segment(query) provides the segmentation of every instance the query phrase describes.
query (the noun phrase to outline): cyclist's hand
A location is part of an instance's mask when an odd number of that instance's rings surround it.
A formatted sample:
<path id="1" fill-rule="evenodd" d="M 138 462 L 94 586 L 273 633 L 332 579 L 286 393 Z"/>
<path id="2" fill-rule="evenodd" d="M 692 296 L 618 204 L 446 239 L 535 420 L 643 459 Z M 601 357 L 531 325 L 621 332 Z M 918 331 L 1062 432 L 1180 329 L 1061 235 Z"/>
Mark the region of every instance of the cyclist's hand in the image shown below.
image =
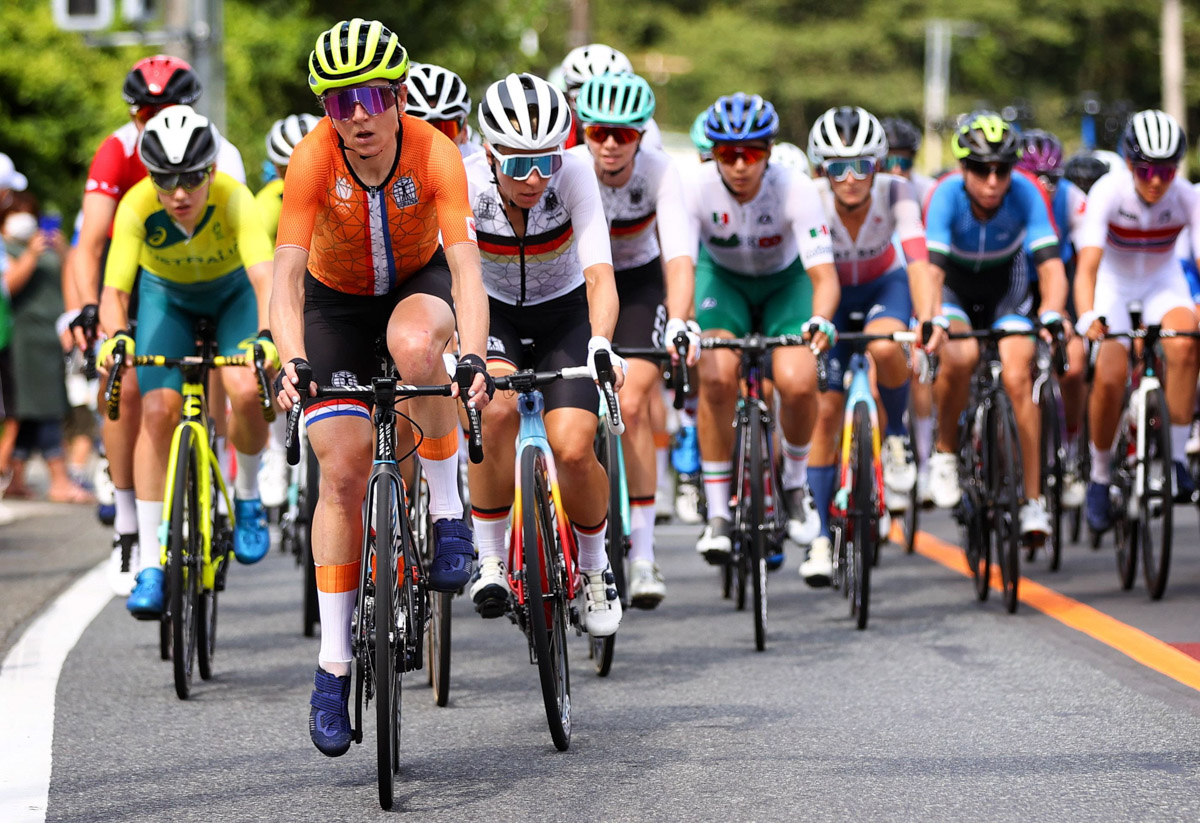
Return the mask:
<path id="1" fill-rule="evenodd" d="M 1107 333 L 1108 329 L 1105 318 L 1092 309 L 1081 314 L 1076 323 L 1076 330 L 1079 334 L 1084 335 L 1093 342 L 1098 341 Z"/>
<path id="2" fill-rule="evenodd" d="M 487 406 L 495 392 L 495 384 L 494 379 L 487 371 L 483 358 L 476 354 L 469 353 L 461 356 L 457 361 L 459 365 L 465 365 L 470 367 L 473 374 L 473 378 L 466 395 L 469 406 L 481 410 Z M 455 382 L 455 397 L 460 397 L 463 388 Z"/>
<path id="3" fill-rule="evenodd" d="M 832 322 L 818 315 L 814 315 L 805 325 L 804 337 L 809 342 L 815 353 L 827 351 L 836 344 L 837 332 Z"/>
<path id="4" fill-rule="evenodd" d="M 923 343 L 922 347 L 926 353 L 931 355 L 935 354 L 945 345 L 949 342 L 949 322 L 947 318 L 941 314 L 931 319 L 931 331 L 929 339 Z"/>
<path id="5" fill-rule="evenodd" d="M 1056 334 L 1061 334 L 1063 344 L 1067 342 L 1071 335 L 1070 324 L 1065 322 L 1061 314 L 1056 311 L 1048 310 L 1040 313 L 1039 322 L 1043 328 L 1041 330 L 1041 338 L 1050 344 L 1054 343 Z"/>
<path id="6" fill-rule="evenodd" d="M 125 355 L 127 359 L 135 356 L 135 340 L 128 332 L 122 331 L 103 341 L 100 345 L 97 355 L 97 362 L 106 373 L 111 370 L 113 356 L 119 343 L 124 342 L 125 346 Z"/>
<path id="7" fill-rule="evenodd" d="M 256 337 L 245 339 L 239 343 L 239 348 L 244 352 L 247 359 L 252 362 L 254 358 L 254 349 L 256 345 L 261 346 L 264 356 L 264 366 L 269 369 L 280 369 L 281 363 L 277 348 L 273 341 L 270 331 L 265 329 L 258 332 Z"/>
<path id="8" fill-rule="evenodd" d="M 74 337 L 75 342 L 81 351 L 87 352 L 91 346 L 95 343 L 98 324 L 98 304 L 89 304 L 82 307 L 76 316 L 71 320 L 69 327 Z"/>
<path id="9" fill-rule="evenodd" d="M 299 383 L 296 372 L 296 365 L 301 363 L 308 366 L 308 361 L 303 358 L 293 358 L 288 363 L 283 365 L 281 370 L 275 381 L 276 399 L 282 411 L 287 412 L 296 404 L 300 402 L 300 395 L 295 386 Z M 315 396 L 317 389 L 316 382 L 312 381 L 309 387 L 309 396 Z"/>
<path id="10" fill-rule="evenodd" d="M 606 351 L 613 366 L 613 389 L 619 391 L 624 382 L 625 372 L 628 368 L 625 360 L 613 353 L 610 341 L 605 337 L 597 335 L 589 339 L 587 362 L 593 380 L 599 383 L 599 376 L 595 354 L 600 351 Z"/>
<path id="11" fill-rule="evenodd" d="M 685 321 L 679 318 L 672 318 L 667 321 L 664 334 L 666 347 L 670 351 L 672 363 L 678 363 L 679 358 L 674 343 L 678 335 L 682 333 L 687 337 L 688 345 L 686 360 L 686 364 L 690 367 L 696 364 L 699 354 L 700 337 L 698 325 L 693 321 Z"/>

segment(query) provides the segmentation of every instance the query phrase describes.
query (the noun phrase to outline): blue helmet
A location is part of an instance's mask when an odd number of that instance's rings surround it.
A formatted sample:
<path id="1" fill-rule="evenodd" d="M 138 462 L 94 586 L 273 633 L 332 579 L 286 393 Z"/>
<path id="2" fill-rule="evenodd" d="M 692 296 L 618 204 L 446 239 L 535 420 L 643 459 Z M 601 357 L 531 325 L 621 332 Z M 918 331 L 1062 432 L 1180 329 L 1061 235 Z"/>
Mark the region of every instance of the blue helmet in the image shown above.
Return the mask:
<path id="1" fill-rule="evenodd" d="M 772 140 L 779 132 L 779 118 L 772 104 L 758 95 L 749 95 L 740 92 L 720 97 L 708 110 L 704 128 L 705 135 L 714 142 L 725 142 L 759 140 Z"/>

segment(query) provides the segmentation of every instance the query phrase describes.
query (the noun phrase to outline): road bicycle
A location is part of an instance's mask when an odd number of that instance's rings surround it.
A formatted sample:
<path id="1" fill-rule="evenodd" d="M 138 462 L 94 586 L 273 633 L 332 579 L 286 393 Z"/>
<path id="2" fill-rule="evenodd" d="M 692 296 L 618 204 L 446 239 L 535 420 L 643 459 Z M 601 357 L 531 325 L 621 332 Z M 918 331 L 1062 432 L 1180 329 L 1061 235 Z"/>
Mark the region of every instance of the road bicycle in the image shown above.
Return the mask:
<path id="1" fill-rule="evenodd" d="M 702 338 L 701 349 L 735 349 L 741 352 L 741 389 L 736 407 L 734 424 L 733 495 L 731 539 L 731 552 L 723 567 L 723 588 L 726 593 L 735 592 L 737 610 L 745 609 L 748 579 L 753 598 L 755 649 L 765 650 L 767 613 L 767 559 L 786 537 L 786 524 L 774 442 L 774 415 L 763 395 L 763 379 L 767 356 L 778 346 L 808 346 L 802 335 L 763 336 L 755 333 L 743 338 Z"/>
<path id="2" fill-rule="evenodd" d="M 288 463 L 295 466 L 299 459 L 298 426 L 303 404 L 323 399 L 357 399 L 371 407 L 375 434 L 374 458 L 365 496 L 359 589 L 351 621 L 351 642 L 354 665 L 355 699 L 353 741 L 363 742 L 363 710 L 374 700 L 376 709 L 377 758 L 380 807 L 390 809 L 394 802 L 395 778 L 398 773 L 402 714 L 401 697 L 403 673 L 421 668 L 425 661 L 423 643 L 431 610 L 430 591 L 409 513 L 405 484 L 398 464 L 415 453 L 419 443 L 413 443 L 407 454 L 398 454 L 396 417 L 412 420 L 396 408 L 399 402 L 416 397 L 450 397 L 454 384 L 418 386 L 401 383 L 391 367 L 386 376 L 374 378 L 370 386 L 320 386 L 310 398 L 311 370 L 304 363 L 298 364 L 296 389 L 303 401 L 293 406 L 288 419 L 286 442 Z M 473 461 L 483 459 L 478 410 L 468 409 L 471 430 L 470 447 Z M 469 367 L 461 367 L 455 379 L 462 385 L 471 385 L 472 373 Z"/>
<path id="3" fill-rule="evenodd" d="M 218 593 L 223 590 L 232 553 L 235 513 L 215 449 L 215 428 L 208 412 L 205 391 L 210 371 L 215 368 L 253 366 L 257 375 L 260 406 L 268 422 L 275 416 L 265 371 L 267 363 L 261 346 L 255 344 L 252 356 L 219 356 L 212 321 L 203 318 L 196 322 L 197 355 L 176 358 L 150 354 L 127 356 L 124 341 L 117 341 L 104 396 L 109 419 L 118 420 L 123 368 L 127 366 L 177 368 L 183 373 L 181 418 L 172 435 L 164 498 L 164 518 L 160 533 L 162 562 L 166 569 L 166 601 L 160 624 L 160 655 L 173 660 L 175 690 L 180 700 L 189 698 L 195 664 L 204 681 L 212 677 L 216 638 Z M 224 502 L 223 511 L 218 511 L 218 498 Z"/>
<path id="4" fill-rule="evenodd" d="M 1064 511 L 1062 499 L 1069 470 L 1067 451 L 1066 416 L 1059 380 L 1067 371 L 1066 353 L 1059 328 L 1053 345 L 1039 338 L 1034 364 L 1033 401 L 1039 408 L 1041 457 L 1041 493 L 1045 500 L 1052 530 L 1049 549 L 1049 567 L 1051 571 L 1060 570 L 1064 529 Z M 1028 550 L 1027 560 L 1032 560 L 1037 548 L 1031 544 Z"/>
<path id="5" fill-rule="evenodd" d="M 573 626 L 579 635 L 585 631 L 575 599 L 583 593 L 577 561 L 577 547 L 561 500 L 557 471 L 543 420 L 544 398 L 539 388 L 561 379 L 591 379 L 591 371 L 586 365 L 547 372 L 520 370 L 495 379 L 497 391 L 516 391 L 520 418 L 516 457 L 516 488 L 508 550 L 508 579 L 510 591 L 505 611 L 527 636 L 531 663 L 537 665 L 545 710 L 553 744 L 560 752 L 569 748 L 571 733 L 571 707 L 567 641 L 568 628 Z M 604 351 L 595 354 L 608 427 L 615 432 L 622 424 L 615 388 L 611 362 Z M 615 637 L 604 638 L 606 645 L 592 651 L 611 660 Z"/>
<path id="6" fill-rule="evenodd" d="M 312 637 L 319 622 L 319 609 L 317 599 L 316 577 L 311 544 L 312 522 L 319 496 L 320 476 L 315 454 L 309 449 L 305 430 L 301 426 L 298 433 L 300 448 L 297 466 L 291 467 L 287 501 L 280 517 L 281 551 L 293 556 L 296 564 L 302 571 L 302 622 L 304 636 Z"/>

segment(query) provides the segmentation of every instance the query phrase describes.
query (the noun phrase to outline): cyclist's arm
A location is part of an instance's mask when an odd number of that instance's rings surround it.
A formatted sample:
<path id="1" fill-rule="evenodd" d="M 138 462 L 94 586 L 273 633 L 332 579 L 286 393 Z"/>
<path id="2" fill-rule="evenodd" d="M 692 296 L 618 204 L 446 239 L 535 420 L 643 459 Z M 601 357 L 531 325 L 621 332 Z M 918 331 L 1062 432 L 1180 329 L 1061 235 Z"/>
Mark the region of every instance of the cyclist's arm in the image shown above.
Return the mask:
<path id="1" fill-rule="evenodd" d="M 685 205 L 682 181 L 678 170 L 673 162 L 668 162 L 661 179 L 656 204 L 656 218 L 661 257 L 664 269 L 666 292 L 665 302 L 669 318 L 688 319 L 692 314 L 694 291 L 694 265 L 688 239 L 693 235 Z"/>
<path id="2" fill-rule="evenodd" d="M 112 196 L 99 192 L 89 192 L 84 195 L 82 203 L 83 219 L 78 241 L 74 272 L 77 292 L 83 304 L 90 303 L 100 293 L 101 281 L 100 263 L 107 240 L 108 230 L 113 222 L 118 203 Z"/>
<path id="3" fill-rule="evenodd" d="M 486 346 L 489 324 L 489 307 L 487 295 L 483 285 L 481 260 L 477 245 L 470 243 L 456 243 L 446 248 L 445 252 L 451 273 L 459 338 L 459 355 L 475 354 L 486 360 Z"/>
<path id="4" fill-rule="evenodd" d="M 285 369 L 295 372 L 289 361 L 295 358 L 306 358 L 303 331 L 303 319 L 305 274 L 309 264 L 309 252 L 318 211 L 322 206 L 322 191 L 331 173 L 328 160 L 313 141 L 301 141 L 294 150 L 289 167 L 292 183 L 285 186 L 280 214 L 273 268 L 273 284 L 270 302 L 270 328 Z"/>
<path id="5" fill-rule="evenodd" d="M 1058 232 L 1051 217 L 1044 192 L 1038 184 L 1022 176 L 1014 176 L 1012 181 L 1013 193 L 1021 197 L 1026 217 L 1026 251 L 1030 254 L 1037 269 L 1039 282 L 1039 314 L 1049 311 L 1061 313 L 1065 311 L 1068 288 L 1065 271 L 1059 250 Z"/>
<path id="6" fill-rule="evenodd" d="M 1094 310 L 1095 298 L 1095 291 L 1098 268 L 1103 256 L 1103 249 L 1098 246 L 1087 246 L 1078 250 L 1076 261 L 1076 269 L 1074 281 L 1074 297 L 1077 316 L 1082 317 L 1084 313 Z"/>
<path id="7" fill-rule="evenodd" d="M 932 286 L 928 251 L 920 208 L 911 182 L 901 178 L 892 181 L 892 210 L 898 236 L 907 262 L 907 272 L 910 291 L 915 313 L 920 316 L 934 301 L 930 291 Z"/>
<path id="8" fill-rule="evenodd" d="M 840 283 L 834 263 L 832 240 L 829 234 L 824 209 L 815 183 L 810 179 L 798 174 L 794 174 L 785 206 L 795 237 L 801 261 L 813 284 L 812 310 L 814 315 L 830 320 L 836 312 L 840 298 Z"/>
<path id="9" fill-rule="evenodd" d="M 1108 217 L 1114 193 L 1112 185 L 1117 175 L 1106 175 L 1096 182 L 1088 196 L 1086 208 L 1075 239 L 1077 250 L 1074 290 L 1075 305 L 1077 317 L 1082 317 L 1084 313 L 1094 309 L 1097 272 L 1103 257 L 1108 231 Z"/>
<path id="10" fill-rule="evenodd" d="M 584 160 L 578 160 L 586 169 L 586 173 L 574 174 L 574 185 L 566 186 L 563 192 L 564 201 L 570 212 L 573 229 L 578 239 L 577 247 L 586 285 L 592 335 L 611 339 L 615 327 L 619 306 L 612 263 L 610 237 L 597 180 L 593 170 Z"/>
<path id="11" fill-rule="evenodd" d="M 835 265 L 831 262 L 814 265 L 805 269 L 812 282 L 813 288 L 812 304 L 813 314 L 826 319 L 832 319 L 837 311 L 840 299 L 840 282 Z"/>
<path id="12" fill-rule="evenodd" d="M 113 239 L 106 262 L 99 320 L 102 331 L 109 336 L 128 328 L 128 310 L 130 298 L 139 266 L 141 251 L 146 237 L 144 224 L 138 215 L 131 198 L 126 198 L 118 208 L 113 224 Z"/>
<path id="13" fill-rule="evenodd" d="M 110 337 L 119 332 L 127 329 L 130 300 L 130 293 L 111 286 L 105 285 L 100 298 L 99 315 L 100 329 L 104 335 Z"/>
<path id="14" fill-rule="evenodd" d="M 270 295 L 269 325 L 282 362 L 287 364 L 294 358 L 306 359 L 303 330 L 304 279 L 308 261 L 308 251 L 294 246 L 281 246 L 276 250 L 273 267 L 273 285 Z"/>

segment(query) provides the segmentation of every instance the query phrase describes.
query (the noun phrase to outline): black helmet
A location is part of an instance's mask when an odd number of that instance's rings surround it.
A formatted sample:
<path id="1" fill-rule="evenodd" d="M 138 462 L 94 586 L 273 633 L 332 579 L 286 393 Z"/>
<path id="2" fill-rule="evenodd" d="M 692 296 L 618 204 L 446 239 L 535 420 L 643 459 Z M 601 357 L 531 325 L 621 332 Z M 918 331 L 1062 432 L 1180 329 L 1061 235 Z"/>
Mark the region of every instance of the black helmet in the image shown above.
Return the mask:
<path id="1" fill-rule="evenodd" d="M 1081 152 L 1068 159 L 1064 167 L 1064 176 L 1071 182 L 1077 186 L 1086 194 L 1099 178 L 1110 171 L 1109 165 L 1101 158 L 1086 152 Z"/>
<path id="2" fill-rule="evenodd" d="M 979 111 L 969 114 L 956 132 L 952 145 L 953 155 L 959 160 L 969 160 L 986 163 L 1006 163 L 1015 164 L 1021 155 L 1020 139 L 1014 128 L 997 113 L 988 111 Z"/>
<path id="3" fill-rule="evenodd" d="M 919 150 L 923 137 L 918 128 L 908 120 L 896 117 L 890 117 L 882 119 L 882 125 L 885 132 L 888 145 L 890 150 L 908 150 L 915 153 Z"/>

